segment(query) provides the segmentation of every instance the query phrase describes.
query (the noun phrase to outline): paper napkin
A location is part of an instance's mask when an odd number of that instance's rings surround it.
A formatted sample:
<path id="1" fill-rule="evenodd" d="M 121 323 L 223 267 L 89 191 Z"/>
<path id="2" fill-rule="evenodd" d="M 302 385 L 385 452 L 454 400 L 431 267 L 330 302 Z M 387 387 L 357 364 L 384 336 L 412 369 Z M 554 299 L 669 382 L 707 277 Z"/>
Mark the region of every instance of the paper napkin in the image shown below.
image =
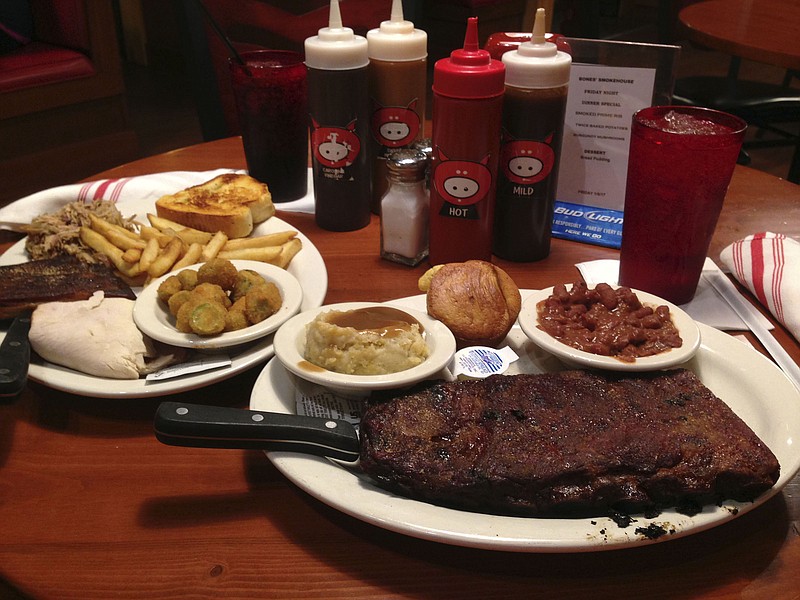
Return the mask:
<path id="1" fill-rule="evenodd" d="M 721 252 L 720 259 L 739 282 L 750 290 L 763 306 L 767 307 L 774 317 L 784 325 L 796 339 L 800 340 L 800 242 L 781 234 L 761 232 L 746 237 L 733 243 Z"/>

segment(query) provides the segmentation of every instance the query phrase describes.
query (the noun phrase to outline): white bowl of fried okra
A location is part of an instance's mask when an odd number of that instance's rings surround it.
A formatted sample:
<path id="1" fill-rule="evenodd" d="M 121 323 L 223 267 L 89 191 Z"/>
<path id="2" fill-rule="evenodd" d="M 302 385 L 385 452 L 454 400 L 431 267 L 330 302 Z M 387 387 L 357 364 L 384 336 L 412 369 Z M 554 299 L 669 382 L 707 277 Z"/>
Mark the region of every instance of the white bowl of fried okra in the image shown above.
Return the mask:
<path id="1" fill-rule="evenodd" d="M 196 264 L 153 280 L 142 290 L 135 303 L 133 313 L 135 323 L 144 334 L 157 341 L 174 346 L 199 349 L 227 348 L 251 342 L 270 334 L 299 311 L 303 295 L 301 286 L 295 277 L 280 267 L 259 261 L 214 259 L 208 262 Z"/>

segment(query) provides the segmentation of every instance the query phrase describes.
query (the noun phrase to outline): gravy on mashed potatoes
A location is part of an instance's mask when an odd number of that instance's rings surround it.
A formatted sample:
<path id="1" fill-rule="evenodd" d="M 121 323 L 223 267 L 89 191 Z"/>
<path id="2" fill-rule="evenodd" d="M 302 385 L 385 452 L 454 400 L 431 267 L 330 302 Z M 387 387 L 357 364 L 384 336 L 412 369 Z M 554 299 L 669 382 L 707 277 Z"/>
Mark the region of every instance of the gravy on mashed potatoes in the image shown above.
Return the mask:
<path id="1" fill-rule="evenodd" d="M 332 310 L 321 313 L 307 325 L 304 358 L 316 366 L 342 374 L 365 375 L 380 375 L 404 371 L 420 364 L 429 356 L 429 350 L 422 336 L 422 326 L 412 317 L 403 311 L 389 307 L 371 307 L 345 311 Z"/>

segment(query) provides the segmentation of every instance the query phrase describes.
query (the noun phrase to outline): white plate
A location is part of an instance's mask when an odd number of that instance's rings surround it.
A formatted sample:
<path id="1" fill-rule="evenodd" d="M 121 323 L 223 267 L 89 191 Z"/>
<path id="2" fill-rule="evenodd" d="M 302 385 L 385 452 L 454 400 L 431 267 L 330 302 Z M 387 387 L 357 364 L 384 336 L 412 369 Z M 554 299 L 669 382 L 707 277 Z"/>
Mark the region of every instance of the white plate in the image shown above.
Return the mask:
<path id="1" fill-rule="evenodd" d="M 408 314 L 416 319 L 422 325 L 424 338 L 430 350 L 430 356 L 419 365 L 397 373 L 381 375 L 348 375 L 322 369 L 308 369 L 303 366 L 306 362 L 304 356 L 306 325 L 316 318 L 318 314 L 331 310 L 346 311 L 377 306 L 382 304 L 364 302 L 354 302 L 329 305 L 307 311 L 293 317 L 282 326 L 275 335 L 274 343 L 276 356 L 290 372 L 305 379 L 332 389 L 345 390 L 367 390 L 401 388 L 406 387 L 435 375 L 444 369 L 452 359 L 456 347 L 455 338 L 448 328 L 440 322 L 428 316 L 425 311 L 407 310 Z"/>
<path id="2" fill-rule="evenodd" d="M 156 340 L 171 345 L 180 347 L 209 350 L 227 348 L 251 342 L 270 334 L 297 313 L 302 302 L 303 292 L 300 284 L 294 276 L 279 267 L 262 262 L 246 260 L 233 260 L 232 263 L 238 271 L 247 269 L 255 272 L 276 285 L 280 291 L 282 302 L 280 308 L 275 314 L 260 322 L 240 330 L 225 332 L 211 337 L 177 331 L 175 321 L 165 304 L 158 299 L 158 287 L 164 280 L 177 273 L 168 273 L 150 283 L 138 296 L 134 305 L 133 316 L 136 325 L 143 333 Z M 189 266 L 186 270 L 198 271 L 201 264 Z"/>
<path id="3" fill-rule="evenodd" d="M 629 371 L 633 372 L 658 370 L 675 367 L 690 360 L 700 346 L 700 331 L 695 321 L 684 311 L 675 305 L 654 295 L 638 290 L 633 290 L 642 304 L 653 307 L 665 304 L 669 308 L 672 319 L 683 341 L 681 346 L 655 355 L 637 358 L 632 362 L 623 362 L 613 357 L 594 354 L 574 348 L 561 342 L 537 327 L 538 322 L 537 303 L 549 297 L 553 292 L 553 287 L 531 292 L 523 304 L 518 320 L 519 324 L 528 337 L 536 344 L 567 362 L 579 367 L 619 371 Z"/>
<path id="4" fill-rule="evenodd" d="M 800 452 L 796 442 L 800 437 L 800 393 L 774 364 L 749 346 L 719 331 L 701 324 L 703 342 L 696 356 L 685 365 L 699 376 L 705 385 L 721 398 L 752 428 L 777 456 L 781 466 L 781 475 L 775 486 L 752 503 L 727 502 L 721 506 L 708 506 L 700 513 L 691 517 L 667 510 L 653 519 L 636 516 L 636 521 L 626 528 L 620 528 L 609 518 L 554 519 L 496 516 L 449 509 L 394 495 L 374 485 L 369 478 L 358 471 L 319 457 L 286 452 L 268 452 L 269 458 L 286 477 L 315 498 L 345 513 L 382 528 L 419 538 L 461 546 L 521 552 L 588 552 L 652 544 L 687 536 L 730 521 L 761 505 L 781 490 L 795 475 L 800 467 Z M 249 407 L 255 410 L 295 413 L 294 378 L 274 359 L 263 370 L 254 386 Z M 566 367 L 528 340 L 516 327 L 509 335 L 507 342 L 521 356 L 509 372 L 548 372 Z M 674 532 L 652 540 L 634 532 L 637 527 L 646 528 L 650 523 Z M 390 302 L 394 306 L 417 309 L 424 308 L 424 295 Z"/>
<path id="5" fill-rule="evenodd" d="M 142 378 L 135 380 L 116 380 L 96 377 L 51 364 L 33 355 L 29 369 L 29 379 L 55 389 L 84 396 L 107 398 L 115 397 L 134 398 L 167 395 L 199 388 L 224 380 L 263 362 L 275 355 L 271 335 L 233 354 L 231 367 L 174 378 L 149 382 Z M 303 288 L 303 299 L 300 310 L 307 310 L 322 305 L 326 294 L 328 278 L 325 264 L 318 250 L 304 234 L 298 231 L 297 237 L 302 241 L 302 249 L 294 258 L 286 270 L 297 278 Z M 121 200 L 116 204 L 123 215 L 138 215 L 142 221 L 147 212 L 154 212 L 155 195 L 145 200 L 135 199 Z M 0 266 L 28 262 L 23 239 L 12 246 L 0 258 Z M 273 217 L 255 227 L 253 235 L 263 235 L 274 232 L 297 229 L 279 218 Z M 198 182 L 175 175 L 170 178 L 170 185 L 159 188 L 159 195 L 173 192 Z M 0 341 L 5 337 L 6 329 L 0 330 Z M 64 204 L 74 199 L 64 198 Z"/>

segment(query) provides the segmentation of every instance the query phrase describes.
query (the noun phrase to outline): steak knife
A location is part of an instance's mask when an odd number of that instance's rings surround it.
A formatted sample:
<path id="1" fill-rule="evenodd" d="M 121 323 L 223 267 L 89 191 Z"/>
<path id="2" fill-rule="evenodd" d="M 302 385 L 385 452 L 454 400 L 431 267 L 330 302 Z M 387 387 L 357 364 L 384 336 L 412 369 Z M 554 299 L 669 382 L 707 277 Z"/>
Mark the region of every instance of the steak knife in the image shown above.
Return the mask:
<path id="1" fill-rule="evenodd" d="M 30 347 L 28 336 L 31 320 L 31 311 L 26 311 L 14 319 L 0 347 L 0 397 L 12 397 L 18 395 L 26 384 L 30 359 Z"/>
<path id="2" fill-rule="evenodd" d="M 157 409 L 154 421 L 155 436 L 161 442 L 168 445 L 191 447 L 248 449 L 298 452 L 353 462 L 359 459 L 359 436 L 355 427 L 348 421 L 290 414 L 258 411 L 169 401 L 161 403 Z"/>

